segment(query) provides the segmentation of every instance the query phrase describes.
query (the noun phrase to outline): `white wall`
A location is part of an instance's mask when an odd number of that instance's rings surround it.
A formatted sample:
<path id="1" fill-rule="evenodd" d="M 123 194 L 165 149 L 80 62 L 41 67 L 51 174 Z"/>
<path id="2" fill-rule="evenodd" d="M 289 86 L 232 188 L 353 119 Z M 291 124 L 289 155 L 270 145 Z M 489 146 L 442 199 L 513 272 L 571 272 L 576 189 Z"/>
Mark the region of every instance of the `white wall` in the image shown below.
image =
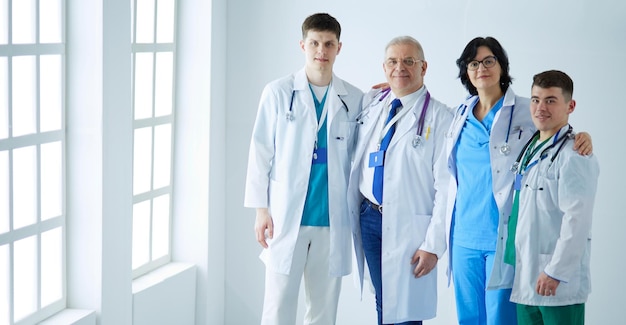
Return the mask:
<path id="1" fill-rule="evenodd" d="M 109 0 L 105 1 L 67 1 L 67 109 L 67 260 L 67 307 L 97 311 L 98 321 L 104 324 L 132 324 L 131 259 L 132 193 L 132 140 L 132 127 L 130 81 L 130 8 L 127 0 Z"/>
<path id="2" fill-rule="evenodd" d="M 170 263 L 158 270 L 145 275 L 133 282 L 132 315 L 132 325 L 173 324 L 197 324 L 195 320 L 197 267 L 191 264 L 181 263 Z"/>
<path id="3" fill-rule="evenodd" d="M 601 173 L 596 201 L 592 263 L 593 291 L 587 305 L 587 321 L 591 324 L 613 324 L 621 322 L 626 286 L 620 272 L 626 265 L 626 253 L 618 247 L 626 247 L 626 221 L 620 201 L 626 179 L 622 170 L 626 147 L 621 142 L 621 121 L 626 120 L 626 110 L 617 95 L 623 91 L 626 68 L 625 52 L 626 16 L 626 3 L 612 0 L 500 1 L 496 0 L 476 1 L 407 1 L 385 2 L 368 0 L 356 1 L 321 0 L 312 2 L 286 0 L 264 1 L 228 0 L 227 19 L 226 140 L 226 239 L 225 318 L 227 324 L 254 324 L 259 322 L 262 305 L 264 267 L 257 257 L 260 249 L 253 236 L 254 211 L 242 207 L 249 139 L 261 90 L 265 83 L 303 67 L 304 58 L 298 46 L 301 21 L 313 12 L 328 12 L 339 20 L 343 27 L 342 36 L 343 48 L 335 66 L 336 73 L 364 90 L 376 83 L 383 81 L 382 62 L 384 45 L 394 36 L 410 35 L 422 42 L 429 65 L 425 81 L 433 96 L 452 106 L 458 105 L 465 94 L 456 76 L 455 60 L 469 40 L 476 36 L 495 36 L 508 52 L 511 63 L 511 75 L 515 78 L 513 88 L 520 95 L 528 95 L 533 74 L 552 68 L 566 71 L 574 80 L 577 109 L 570 119 L 575 129 L 589 131 L 593 137 L 594 149 L 601 163 Z M 344 282 L 339 314 L 339 324 L 376 324 L 373 301 L 369 294 L 364 302 L 360 302 L 348 276 Z M 452 289 L 446 289 L 440 277 L 439 317 L 427 324 L 455 324 Z"/>

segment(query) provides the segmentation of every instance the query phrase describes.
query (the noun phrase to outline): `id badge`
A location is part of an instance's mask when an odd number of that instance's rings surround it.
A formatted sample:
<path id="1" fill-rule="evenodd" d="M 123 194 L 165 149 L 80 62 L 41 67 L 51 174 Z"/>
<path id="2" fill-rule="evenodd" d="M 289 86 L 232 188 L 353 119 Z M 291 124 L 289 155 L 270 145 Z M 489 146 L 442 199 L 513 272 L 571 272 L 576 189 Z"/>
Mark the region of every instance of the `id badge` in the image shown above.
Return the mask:
<path id="1" fill-rule="evenodd" d="M 514 190 L 516 191 L 520 191 L 521 189 L 521 187 L 523 176 L 522 174 L 515 174 Z"/>
<path id="2" fill-rule="evenodd" d="M 326 164 L 327 162 L 327 148 L 318 148 L 314 150 L 313 155 L 312 163 L 315 164 Z"/>
<path id="3" fill-rule="evenodd" d="M 378 152 L 374 152 L 370 153 L 369 160 L 369 167 L 374 167 L 383 166 L 384 160 L 384 151 L 376 151 Z"/>

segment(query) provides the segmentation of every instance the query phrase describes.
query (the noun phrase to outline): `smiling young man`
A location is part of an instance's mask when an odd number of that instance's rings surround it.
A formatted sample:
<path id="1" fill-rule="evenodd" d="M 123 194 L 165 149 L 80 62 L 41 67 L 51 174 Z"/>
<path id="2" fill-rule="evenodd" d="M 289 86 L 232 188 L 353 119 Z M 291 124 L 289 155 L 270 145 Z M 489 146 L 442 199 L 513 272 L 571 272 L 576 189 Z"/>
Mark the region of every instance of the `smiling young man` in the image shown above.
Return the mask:
<path id="1" fill-rule="evenodd" d="M 516 267 L 511 301 L 517 303 L 518 324 L 575 325 L 584 324 L 584 305 L 590 292 L 590 251 L 592 215 L 599 171 L 598 161 L 594 155 L 582 156 L 573 151 L 573 131 L 568 122 L 568 117 L 575 110 L 576 102 L 572 99 L 573 83 L 569 76 L 561 71 L 551 70 L 534 75 L 530 105 L 531 117 L 537 130 L 516 162 L 517 167 L 513 207 L 509 224 L 509 235 L 514 234 L 514 239 L 508 238 L 505 259 Z"/>
<path id="2" fill-rule="evenodd" d="M 296 321 L 298 298 L 301 279 L 305 280 L 306 308 L 304 324 L 335 324 L 341 277 L 351 272 L 351 234 L 346 203 L 347 183 L 357 124 L 355 120 L 360 111 L 362 91 L 333 75 L 333 64 L 342 47 L 340 40 L 341 27 L 336 19 L 324 12 L 308 16 L 302 24 L 302 38 L 300 45 L 305 57 L 305 67 L 299 71 L 267 84 L 262 94 L 250 145 L 244 206 L 256 209 L 255 233 L 257 241 L 264 248 L 261 257 L 266 266 L 265 291 L 262 324 L 278 324 L 293 325 Z"/>

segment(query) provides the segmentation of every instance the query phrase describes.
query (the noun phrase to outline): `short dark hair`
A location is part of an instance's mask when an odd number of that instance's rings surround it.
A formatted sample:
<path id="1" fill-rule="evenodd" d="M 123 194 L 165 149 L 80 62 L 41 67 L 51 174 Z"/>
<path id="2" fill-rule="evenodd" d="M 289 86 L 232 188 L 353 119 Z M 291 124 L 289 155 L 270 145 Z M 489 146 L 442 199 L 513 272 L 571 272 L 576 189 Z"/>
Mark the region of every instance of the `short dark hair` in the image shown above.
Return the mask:
<path id="1" fill-rule="evenodd" d="M 536 74 L 533 78 L 533 82 L 532 86 L 537 86 L 543 88 L 548 88 L 555 87 L 560 88 L 564 96 L 566 101 L 570 101 L 572 99 L 573 91 L 573 82 L 571 78 L 565 73 L 561 71 L 555 70 L 549 70 Z"/>
<path id="2" fill-rule="evenodd" d="M 508 89 L 513 80 L 509 73 L 509 61 L 506 52 L 499 42 L 494 37 L 476 37 L 467 44 L 460 57 L 456 61 L 459 71 L 458 77 L 459 77 L 462 83 L 471 95 L 477 95 L 476 87 L 472 84 L 467 74 L 467 64 L 474 60 L 479 47 L 484 46 L 488 47 L 493 53 L 500 65 L 501 66 L 502 74 L 500 78 L 500 86 L 503 93 Z"/>
<path id="3" fill-rule="evenodd" d="M 307 36 L 307 34 L 310 30 L 321 31 L 326 31 L 331 32 L 335 34 L 338 40 L 340 39 L 341 27 L 339 23 L 335 18 L 330 15 L 326 13 L 318 13 L 311 15 L 305 19 L 302 25 L 302 37 L 304 40 Z"/>

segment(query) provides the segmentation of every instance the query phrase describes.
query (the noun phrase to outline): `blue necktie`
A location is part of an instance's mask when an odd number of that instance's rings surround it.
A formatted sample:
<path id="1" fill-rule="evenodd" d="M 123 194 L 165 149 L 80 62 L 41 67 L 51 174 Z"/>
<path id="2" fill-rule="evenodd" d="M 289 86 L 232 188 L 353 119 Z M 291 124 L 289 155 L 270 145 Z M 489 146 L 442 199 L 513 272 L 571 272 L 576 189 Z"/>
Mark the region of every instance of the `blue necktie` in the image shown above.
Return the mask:
<path id="1" fill-rule="evenodd" d="M 382 205 L 383 193 L 384 164 L 384 160 L 382 165 L 375 167 L 373 181 L 373 193 L 378 203 Z M 386 151 L 393 135 L 395 131 L 395 122 L 389 129 L 382 140 L 380 147 L 380 151 Z M 396 98 L 392 102 L 391 108 L 385 125 L 387 125 L 391 119 L 395 116 L 397 109 L 403 105 L 400 100 Z"/>

